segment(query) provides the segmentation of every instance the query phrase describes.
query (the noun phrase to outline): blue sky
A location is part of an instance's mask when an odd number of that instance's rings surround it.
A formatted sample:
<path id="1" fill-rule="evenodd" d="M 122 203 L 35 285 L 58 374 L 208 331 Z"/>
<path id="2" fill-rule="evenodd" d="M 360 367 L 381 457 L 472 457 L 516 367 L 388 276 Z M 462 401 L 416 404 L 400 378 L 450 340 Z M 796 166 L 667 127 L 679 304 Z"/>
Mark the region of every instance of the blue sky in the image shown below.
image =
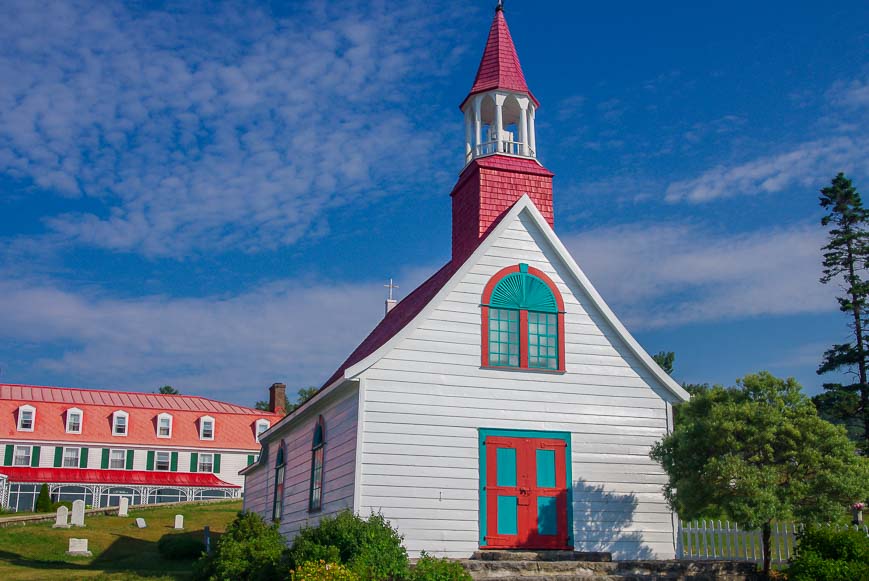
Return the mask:
<path id="1" fill-rule="evenodd" d="M 106 2 L 12 2 L 0 24 L 0 381 L 151 391 L 168 382 L 184 391 L 251 405 L 273 380 L 297 387 L 321 383 L 380 318 L 386 279 L 396 277 L 400 297 L 449 258 L 450 189 L 461 167 L 464 131 L 457 106 L 469 89 L 485 42 L 494 2 Z M 543 105 L 537 117 L 539 158 L 555 173 L 556 230 L 616 312 L 649 351 L 674 350 L 681 381 L 726 383 L 759 369 L 795 376 L 814 394 L 823 380 L 813 373 L 825 347 L 847 338 L 846 321 L 836 310 L 835 289 L 818 284 L 822 240 L 816 191 L 842 170 L 869 196 L 869 5 L 863 2 L 668 3 L 508 2 L 506 14 L 530 86 Z"/>

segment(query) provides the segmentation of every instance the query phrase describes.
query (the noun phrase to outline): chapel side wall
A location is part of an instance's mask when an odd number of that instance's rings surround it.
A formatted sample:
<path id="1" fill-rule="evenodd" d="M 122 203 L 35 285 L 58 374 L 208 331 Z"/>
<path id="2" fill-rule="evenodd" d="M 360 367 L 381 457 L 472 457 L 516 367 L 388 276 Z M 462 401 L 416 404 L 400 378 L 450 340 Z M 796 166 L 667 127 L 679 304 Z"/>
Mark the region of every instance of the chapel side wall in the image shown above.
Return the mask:
<path id="1" fill-rule="evenodd" d="M 284 490 L 284 508 L 279 531 L 290 541 L 303 526 L 313 526 L 323 517 L 348 509 L 353 509 L 357 426 L 358 390 L 354 387 L 350 393 L 340 397 L 321 410 L 313 409 L 307 417 L 301 419 L 286 432 L 279 435 L 285 441 L 287 457 Z M 319 414 L 323 416 L 326 428 L 325 436 L 323 500 L 322 510 L 314 513 L 308 512 L 311 469 L 311 450 L 313 434 Z M 269 460 L 273 471 L 278 442 L 271 443 Z"/>
<path id="2" fill-rule="evenodd" d="M 466 557 L 479 547 L 479 456 L 478 427 L 570 432 L 572 436 L 574 544 L 578 551 L 611 550 L 616 558 L 672 558 L 674 554 L 673 520 L 660 489 L 667 479 L 661 468 L 647 457 L 651 445 L 666 433 L 668 424 L 664 391 L 607 326 L 577 286 L 563 282 L 569 276 L 553 253 L 517 219 L 433 313 L 391 351 L 363 374 L 365 385 L 360 513 L 379 510 L 404 533 L 406 546 L 414 556 L 421 550 L 454 557 Z M 501 268 L 523 261 L 542 270 L 555 281 L 565 300 L 566 374 L 480 370 L 480 297 L 485 283 Z"/>
<path id="3" fill-rule="evenodd" d="M 268 504 L 270 497 L 268 475 L 272 473 L 268 470 L 268 461 L 266 466 L 260 466 L 247 473 L 243 476 L 244 482 L 244 489 L 242 510 L 245 512 L 253 512 L 259 514 L 263 519 L 270 520 L 270 514 L 266 513 L 270 505 Z M 268 460 L 271 461 L 270 455 Z"/>

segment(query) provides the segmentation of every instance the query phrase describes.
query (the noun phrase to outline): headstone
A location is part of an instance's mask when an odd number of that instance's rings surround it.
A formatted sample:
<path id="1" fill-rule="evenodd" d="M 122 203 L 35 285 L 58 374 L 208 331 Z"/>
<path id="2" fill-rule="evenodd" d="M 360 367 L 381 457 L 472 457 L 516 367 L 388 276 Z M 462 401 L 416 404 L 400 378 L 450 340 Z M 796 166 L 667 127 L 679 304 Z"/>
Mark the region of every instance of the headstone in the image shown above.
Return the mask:
<path id="1" fill-rule="evenodd" d="M 175 516 L 174 525 L 174 529 L 183 529 L 184 527 L 184 516 L 180 514 L 176 515 Z"/>
<path id="2" fill-rule="evenodd" d="M 56 528 L 67 528 L 70 526 L 68 521 L 69 513 L 69 509 L 65 506 L 60 506 L 57 510 L 56 517 L 56 521 L 53 527 Z"/>
<path id="3" fill-rule="evenodd" d="M 126 497 L 120 497 L 120 503 L 118 513 L 118 517 L 128 517 L 129 499 Z"/>
<path id="4" fill-rule="evenodd" d="M 84 525 L 84 515 L 85 505 L 84 501 L 79 499 L 74 501 L 73 504 L 71 522 L 72 526 L 78 526 L 82 527 L 86 525 Z"/>
<path id="5" fill-rule="evenodd" d="M 76 556 L 89 557 L 93 555 L 88 549 L 88 539 L 84 539 L 70 538 L 68 548 L 67 554 L 71 556 Z"/>
<path id="6" fill-rule="evenodd" d="M 146 527 L 147 526 L 144 518 L 138 517 L 140 518 L 136 518 L 136 523 L 137 527 L 141 529 Z"/>

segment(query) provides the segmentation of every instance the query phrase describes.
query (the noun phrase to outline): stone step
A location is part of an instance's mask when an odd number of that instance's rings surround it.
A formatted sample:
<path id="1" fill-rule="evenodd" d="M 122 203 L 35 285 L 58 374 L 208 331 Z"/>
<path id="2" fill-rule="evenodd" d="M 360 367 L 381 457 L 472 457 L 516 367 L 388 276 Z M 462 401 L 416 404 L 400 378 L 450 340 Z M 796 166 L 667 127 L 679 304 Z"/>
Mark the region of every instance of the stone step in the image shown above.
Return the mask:
<path id="1" fill-rule="evenodd" d="M 576 561 L 599 562 L 613 561 L 610 552 L 585 552 L 562 550 L 486 550 L 474 552 L 470 560 L 497 561 Z"/>
<path id="2" fill-rule="evenodd" d="M 756 567 L 751 563 L 666 561 L 558 561 L 470 559 L 461 562 L 476 581 L 557 581 L 603 579 L 641 580 L 650 579 L 698 581 L 712 580 L 741 581 L 754 578 Z"/>

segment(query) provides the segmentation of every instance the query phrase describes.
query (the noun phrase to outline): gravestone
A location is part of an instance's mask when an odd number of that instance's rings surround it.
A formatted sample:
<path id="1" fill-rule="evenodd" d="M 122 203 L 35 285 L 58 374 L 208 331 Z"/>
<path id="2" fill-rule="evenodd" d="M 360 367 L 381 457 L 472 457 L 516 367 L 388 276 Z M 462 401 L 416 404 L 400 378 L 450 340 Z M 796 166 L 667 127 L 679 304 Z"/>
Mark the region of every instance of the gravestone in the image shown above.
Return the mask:
<path id="1" fill-rule="evenodd" d="M 69 514 L 69 509 L 65 506 L 60 506 L 57 510 L 55 523 L 52 528 L 69 528 L 68 518 Z"/>
<path id="2" fill-rule="evenodd" d="M 136 523 L 137 527 L 141 529 L 146 527 L 147 526 L 144 518 L 138 517 L 140 518 L 136 518 Z"/>
<path id="3" fill-rule="evenodd" d="M 85 505 L 84 501 L 79 499 L 74 501 L 73 504 L 71 522 L 72 526 L 78 526 L 82 527 L 86 525 L 84 525 L 84 515 Z"/>
<path id="4" fill-rule="evenodd" d="M 120 502 L 118 513 L 118 517 L 128 517 L 129 499 L 126 497 L 121 497 Z"/>
<path id="5" fill-rule="evenodd" d="M 88 549 L 88 539 L 84 539 L 70 538 L 68 548 L 67 554 L 71 556 L 76 556 L 89 557 L 93 555 Z"/>
<path id="6" fill-rule="evenodd" d="M 184 516 L 180 514 L 176 515 L 175 516 L 174 525 L 174 529 L 183 529 L 184 527 Z"/>

